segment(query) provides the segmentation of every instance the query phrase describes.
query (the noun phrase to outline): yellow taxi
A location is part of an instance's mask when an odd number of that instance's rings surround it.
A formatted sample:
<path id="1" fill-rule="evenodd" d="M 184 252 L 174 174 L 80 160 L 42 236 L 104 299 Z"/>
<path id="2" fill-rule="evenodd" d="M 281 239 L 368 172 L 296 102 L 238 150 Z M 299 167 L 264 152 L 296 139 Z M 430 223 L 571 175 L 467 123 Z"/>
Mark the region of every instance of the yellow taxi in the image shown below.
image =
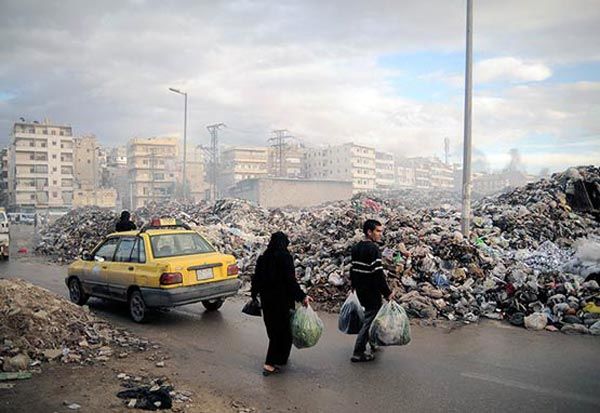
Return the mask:
<path id="1" fill-rule="evenodd" d="M 71 301 L 80 305 L 85 304 L 90 296 L 117 300 L 128 303 L 129 313 L 134 322 L 142 322 L 146 319 L 149 308 L 172 307 L 201 301 L 207 311 L 215 311 L 221 307 L 226 297 L 235 295 L 240 287 L 237 262 L 233 256 L 220 253 L 200 234 L 178 220 L 164 219 L 155 219 L 139 230 L 112 233 L 99 243 L 91 253 L 86 252 L 68 267 L 68 274 L 65 280 Z"/>

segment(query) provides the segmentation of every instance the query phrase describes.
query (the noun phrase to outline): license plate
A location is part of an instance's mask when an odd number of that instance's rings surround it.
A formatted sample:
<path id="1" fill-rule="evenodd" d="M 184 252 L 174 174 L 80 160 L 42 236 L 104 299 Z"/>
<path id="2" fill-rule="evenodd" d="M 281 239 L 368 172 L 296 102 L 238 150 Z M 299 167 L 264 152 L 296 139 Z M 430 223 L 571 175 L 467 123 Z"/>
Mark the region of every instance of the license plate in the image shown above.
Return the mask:
<path id="1" fill-rule="evenodd" d="M 212 279 L 213 277 L 213 269 L 211 268 L 204 268 L 206 269 L 202 269 L 196 270 L 197 280 L 203 280 Z"/>

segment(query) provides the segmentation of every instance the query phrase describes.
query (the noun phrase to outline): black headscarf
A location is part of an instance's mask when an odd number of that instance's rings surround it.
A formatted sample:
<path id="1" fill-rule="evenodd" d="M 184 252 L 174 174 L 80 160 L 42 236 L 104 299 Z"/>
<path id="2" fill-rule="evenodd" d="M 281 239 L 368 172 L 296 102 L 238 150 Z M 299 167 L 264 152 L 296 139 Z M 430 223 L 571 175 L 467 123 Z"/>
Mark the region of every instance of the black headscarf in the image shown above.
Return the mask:
<path id="1" fill-rule="evenodd" d="M 290 243 L 289 239 L 285 233 L 280 231 L 273 233 L 270 239 L 269 243 L 267 247 L 267 252 L 283 251 L 287 252 L 287 248 Z"/>
<path id="2" fill-rule="evenodd" d="M 130 219 L 130 215 L 129 211 L 125 210 L 124 209 L 121 213 L 120 217 L 120 221 L 128 221 Z"/>

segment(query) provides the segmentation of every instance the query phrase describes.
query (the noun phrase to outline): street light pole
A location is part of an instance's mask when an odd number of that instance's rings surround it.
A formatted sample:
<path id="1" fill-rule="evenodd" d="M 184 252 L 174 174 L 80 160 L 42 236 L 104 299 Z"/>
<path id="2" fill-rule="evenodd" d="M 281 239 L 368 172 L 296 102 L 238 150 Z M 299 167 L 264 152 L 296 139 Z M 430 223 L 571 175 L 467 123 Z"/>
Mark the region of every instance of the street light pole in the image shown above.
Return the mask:
<path id="1" fill-rule="evenodd" d="M 466 42 L 465 90 L 464 127 L 463 173 L 462 188 L 462 207 L 461 226 L 462 234 L 468 238 L 470 233 L 471 205 L 471 193 L 472 189 L 471 178 L 471 147 L 472 143 L 471 128 L 472 100 L 472 0 L 467 0 Z"/>
<path id="2" fill-rule="evenodd" d="M 184 137 L 183 144 L 183 184 L 182 182 L 183 190 L 183 200 L 187 200 L 187 178 L 186 174 L 187 158 L 187 100 L 188 96 L 187 93 L 174 88 L 169 88 L 169 90 L 173 92 L 184 96 L 184 128 L 183 139 Z"/>

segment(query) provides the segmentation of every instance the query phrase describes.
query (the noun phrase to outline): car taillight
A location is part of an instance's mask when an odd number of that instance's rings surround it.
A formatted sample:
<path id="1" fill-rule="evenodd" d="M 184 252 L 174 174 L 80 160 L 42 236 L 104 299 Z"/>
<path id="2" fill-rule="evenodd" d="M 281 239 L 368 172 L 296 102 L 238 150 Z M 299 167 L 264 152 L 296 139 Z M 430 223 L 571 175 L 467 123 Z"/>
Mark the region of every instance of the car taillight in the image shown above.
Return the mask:
<path id="1" fill-rule="evenodd" d="M 232 264 L 234 265 L 229 265 L 227 269 L 227 275 L 230 276 L 238 275 L 239 271 L 237 264 Z"/>
<path id="2" fill-rule="evenodd" d="M 160 284 L 163 285 L 170 285 L 175 284 L 182 283 L 182 274 L 178 272 L 167 272 L 169 273 L 165 273 L 161 274 L 160 279 Z"/>

